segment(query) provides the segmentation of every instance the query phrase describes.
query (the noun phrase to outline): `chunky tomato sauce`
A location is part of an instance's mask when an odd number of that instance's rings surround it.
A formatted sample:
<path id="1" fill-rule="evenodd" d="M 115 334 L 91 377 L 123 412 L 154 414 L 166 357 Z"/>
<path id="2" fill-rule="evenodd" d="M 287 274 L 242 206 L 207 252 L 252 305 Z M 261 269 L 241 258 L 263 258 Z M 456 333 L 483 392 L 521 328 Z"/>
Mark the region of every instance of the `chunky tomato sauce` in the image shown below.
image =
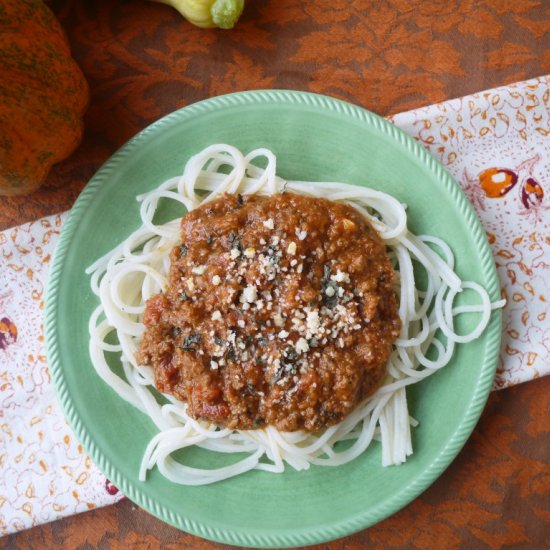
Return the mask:
<path id="1" fill-rule="evenodd" d="M 187 402 L 190 415 L 235 429 L 251 429 L 271 425 L 283 431 L 316 430 L 339 422 L 382 383 L 393 344 L 400 328 L 394 284 L 395 274 L 381 238 L 363 216 L 349 205 L 287 193 L 271 197 L 223 195 L 189 213 L 182 221 L 181 244 L 172 250 L 168 290 L 148 300 L 144 317 L 145 330 L 137 360 L 153 368 L 157 389 Z"/>

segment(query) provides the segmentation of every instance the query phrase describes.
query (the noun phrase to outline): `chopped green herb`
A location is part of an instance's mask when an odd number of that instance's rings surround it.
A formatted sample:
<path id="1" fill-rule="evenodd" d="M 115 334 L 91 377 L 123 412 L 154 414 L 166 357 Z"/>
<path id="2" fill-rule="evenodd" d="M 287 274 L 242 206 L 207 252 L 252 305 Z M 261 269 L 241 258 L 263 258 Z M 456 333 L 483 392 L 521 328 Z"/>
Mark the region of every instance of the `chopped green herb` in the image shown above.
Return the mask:
<path id="1" fill-rule="evenodd" d="M 214 239 L 215 238 L 211 235 L 209 235 L 206 240 L 207 240 L 207 244 L 211 245 L 213 243 Z"/>
<path id="2" fill-rule="evenodd" d="M 329 264 L 325 264 L 323 267 L 323 277 L 321 282 L 322 284 L 322 299 L 325 306 L 332 308 L 337 304 L 338 300 L 338 296 L 336 290 L 336 286 L 330 279 L 331 269 Z M 334 288 L 334 292 L 332 296 L 327 295 L 326 290 L 330 287 Z"/>
<path id="3" fill-rule="evenodd" d="M 189 299 L 188 295 L 183 291 L 179 294 L 179 299 L 182 301 L 188 301 Z"/>
<path id="4" fill-rule="evenodd" d="M 236 358 L 235 351 L 233 344 L 229 344 L 228 350 L 226 354 L 227 361 L 228 360 L 229 360 L 233 362 L 236 362 Z"/>
<path id="5" fill-rule="evenodd" d="M 199 334 L 198 333 L 194 333 L 187 336 L 184 341 L 180 348 L 181 349 L 185 351 L 194 351 L 195 347 L 194 346 L 200 342 L 201 338 Z"/>
<path id="6" fill-rule="evenodd" d="M 323 267 L 323 275 L 322 282 L 327 282 L 330 280 L 331 270 L 330 266 L 329 264 L 325 264 Z"/>
<path id="7" fill-rule="evenodd" d="M 333 308 L 337 305 L 338 301 L 338 297 L 336 293 L 332 296 L 329 296 L 324 293 L 323 296 L 323 302 L 325 306 L 332 309 Z"/>
<path id="8" fill-rule="evenodd" d="M 247 388 L 251 395 L 254 395 L 255 391 L 255 389 L 253 385 L 249 383 L 247 383 Z"/>
<path id="9" fill-rule="evenodd" d="M 308 340 L 308 345 L 310 348 L 314 348 L 319 346 L 319 342 L 317 338 L 313 337 Z"/>
<path id="10" fill-rule="evenodd" d="M 179 258 L 186 256 L 188 249 L 188 248 L 185 244 L 181 244 L 180 246 L 179 244 Z"/>
<path id="11" fill-rule="evenodd" d="M 283 373 L 285 368 L 284 365 L 281 365 L 277 370 L 271 379 L 271 383 L 272 385 L 279 381 L 282 376 Z"/>
<path id="12" fill-rule="evenodd" d="M 278 250 L 274 245 L 269 245 L 264 249 L 263 248 L 262 253 L 267 255 L 268 259 L 271 264 L 275 264 L 279 263 L 281 257 L 277 254 Z"/>
<path id="13" fill-rule="evenodd" d="M 268 339 L 264 337 L 261 337 L 257 339 L 257 340 L 260 345 L 264 346 L 268 343 Z"/>
<path id="14" fill-rule="evenodd" d="M 223 339 L 217 336 L 215 336 L 214 339 L 215 344 L 219 346 L 224 346 L 226 345 L 226 341 Z"/>
<path id="15" fill-rule="evenodd" d="M 284 370 L 289 373 L 293 375 L 296 374 L 297 370 L 296 366 L 294 364 L 290 363 L 285 363 L 284 366 Z"/>
<path id="16" fill-rule="evenodd" d="M 298 358 L 298 354 L 296 351 L 294 347 L 290 346 L 284 351 L 284 356 L 286 360 L 290 363 L 291 363 L 295 362 Z"/>
<path id="17" fill-rule="evenodd" d="M 228 242 L 232 245 L 233 249 L 237 249 L 240 253 L 240 255 L 242 255 L 244 250 L 244 247 L 241 242 L 241 236 L 238 235 L 231 231 L 228 236 Z"/>

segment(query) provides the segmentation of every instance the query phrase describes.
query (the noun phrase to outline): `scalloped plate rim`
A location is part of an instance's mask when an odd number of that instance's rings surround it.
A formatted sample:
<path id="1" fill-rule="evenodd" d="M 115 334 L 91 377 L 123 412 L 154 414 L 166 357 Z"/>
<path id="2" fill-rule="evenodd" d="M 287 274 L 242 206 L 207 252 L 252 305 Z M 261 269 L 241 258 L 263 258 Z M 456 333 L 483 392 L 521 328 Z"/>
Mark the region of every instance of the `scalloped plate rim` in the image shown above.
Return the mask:
<path id="1" fill-rule="evenodd" d="M 430 486 L 451 463 L 467 441 L 479 418 L 489 394 L 495 374 L 501 334 L 501 311 L 495 311 L 484 336 L 491 346 L 492 353 L 487 354 L 480 369 L 483 373 L 469 404 L 466 414 L 453 436 L 418 477 L 414 478 L 402 491 L 389 500 L 383 513 L 368 511 L 330 526 L 304 530 L 296 529 L 288 533 L 245 533 L 222 529 L 186 518 L 170 509 L 153 502 L 137 488 L 127 482 L 125 476 L 112 468 L 95 445 L 91 435 L 85 431 L 80 418 L 76 417 L 68 389 L 64 381 L 56 337 L 56 308 L 59 289 L 57 283 L 78 220 L 87 204 L 117 164 L 134 151 L 148 135 L 175 121 L 181 124 L 200 113 L 214 111 L 227 105 L 290 103 L 306 105 L 313 109 L 327 109 L 365 124 L 374 126 L 381 132 L 405 147 L 434 173 L 458 202 L 463 214 L 472 225 L 472 231 L 483 248 L 484 273 L 491 281 L 490 295 L 495 300 L 499 285 L 493 258 L 480 222 L 473 208 L 454 179 L 423 147 L 394 125 L 370 111 L 342 100 L 310 92 L 289 90 L 252 90 L 213 97 L 189 105 L 166 115 L 146 127 L 115 152 L 98 170 L 80 194 L 65 223 L 56 247 L 47 288 L 45 327 L 48 363 L 60 402 L 73 430 L 94 462 L 126 496 L 161 519 L 184 531 L 221 543 L 255 547 L 301 546 L 325 542 L 362 530 L 388 517 L 408 504 Z"/>

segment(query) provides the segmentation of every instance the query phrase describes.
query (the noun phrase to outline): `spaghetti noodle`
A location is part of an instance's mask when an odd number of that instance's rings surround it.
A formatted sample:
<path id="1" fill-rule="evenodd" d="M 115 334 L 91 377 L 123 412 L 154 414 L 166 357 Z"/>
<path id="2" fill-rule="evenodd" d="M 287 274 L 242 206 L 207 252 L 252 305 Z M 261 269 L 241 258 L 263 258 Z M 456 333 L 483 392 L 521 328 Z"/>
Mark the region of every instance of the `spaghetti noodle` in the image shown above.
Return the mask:
<path id="1" fill-rule="evenodd" d="M 492 309 L 503 306 L 503 301 L 492 303 L 486 291 L 476 282 L 461 281 L 455 272 L 452 251 L 442 240 L 431 236 L 415 236 L 408 230 L 405 208 L 393 197 L 377 190 L 334 182 L 284 181 L 276 175 L 276 156 L 268 149 L 257 149 L 245 155 L 231 145 L 217 144 L 206 148 L 188 161 L 182 176 L 169 179 L 154 190 L 139 197 L 142 226 L 111 252 L 90 266 L 91 286 L 101 301 L 90 319 L 90 353 L 96 373 L 124 399 L 150 417 L 159 430 L 145 450 L 139 478 L 145 480 L 147 471 L 156 466 L 163 475 L 175 483 L 197 485 L 216 482 L 253 469 L 282 473 L 286 464 L 297 470 L 307 469 L 311 464 L 335 466 L 351 461 L 365 451 L 374 438 L 381 441 L 383 466 L 401 464 L 412 453 L 411 428 L 417 422 L 408 415 L 406 388 L 449 364 L 456 344 L 468 342 L 480 336 L 489 321 Z M 398 274 L 399 312 L 401 331 L 391 354 L 384 384 L 341 422 L 315 433 L 279 431 L 272 426 L 248 430 L 232 430 L 192 418 L 187 412 L 187 405 L 167 395 L 157 399 L 152 368 L 137 363 L 136 354 L 144 329 L 142 321 L 146 300 L 167 288 L 170 252 L 178 243 L 181 218 L 159 225 L 153 221 L 162 201 L 176 201 L 189 211 L 225 193 L 272 195 L 286 191 L 348 203 L 368 219 L 386 243 Z M 247 453 L 246 457 L 228 466 L 212 469 L 195 468 L 175 460 L 171 454 L 190 446 L 197 446 L 217 453 Z M 467 313 L 480 315 L 478 325 L 468 334 L 458 334 L 454 327 L 455 317 Z M 479 295 L 480 304 L 453 306 L 457 294 L 467 289 Z M 112 372 L 105 353 L 119 353 L 125 379 Z M 113 331 L 116 335 L 116 345 L 106 341 Z M 426 279 L 421 290 L 418 278 Z"/>

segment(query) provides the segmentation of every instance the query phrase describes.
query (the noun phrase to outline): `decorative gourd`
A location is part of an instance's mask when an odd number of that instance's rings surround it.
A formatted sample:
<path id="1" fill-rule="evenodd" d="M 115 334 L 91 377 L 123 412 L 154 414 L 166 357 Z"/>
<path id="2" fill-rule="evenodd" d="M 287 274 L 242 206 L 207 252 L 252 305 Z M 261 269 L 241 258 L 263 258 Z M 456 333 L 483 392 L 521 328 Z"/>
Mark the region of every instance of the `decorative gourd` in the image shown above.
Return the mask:
<path id="1" fill-rule="evenodd" d="M 89 101 L 89 90 L 84 77 L 71 55 L 67 40 L 57 19 L 41 0 L 0 0 L 0 195 L 13 195 L 30 193 L 41 185 L 53 164 L 68 157 L 81 141 L 83 127 L 82 117 Z"/>
<path id="2" fill-rule="evenodd" d="M 244 8 L 245 0 L 152 0 L 157 2 L 164 3 L 173 7 L 184 17 L 195 26 L 206 28 L 210 28 L 217 27 L 225 29 L 229 29 L 233 28 L 240 16 Z"/>

